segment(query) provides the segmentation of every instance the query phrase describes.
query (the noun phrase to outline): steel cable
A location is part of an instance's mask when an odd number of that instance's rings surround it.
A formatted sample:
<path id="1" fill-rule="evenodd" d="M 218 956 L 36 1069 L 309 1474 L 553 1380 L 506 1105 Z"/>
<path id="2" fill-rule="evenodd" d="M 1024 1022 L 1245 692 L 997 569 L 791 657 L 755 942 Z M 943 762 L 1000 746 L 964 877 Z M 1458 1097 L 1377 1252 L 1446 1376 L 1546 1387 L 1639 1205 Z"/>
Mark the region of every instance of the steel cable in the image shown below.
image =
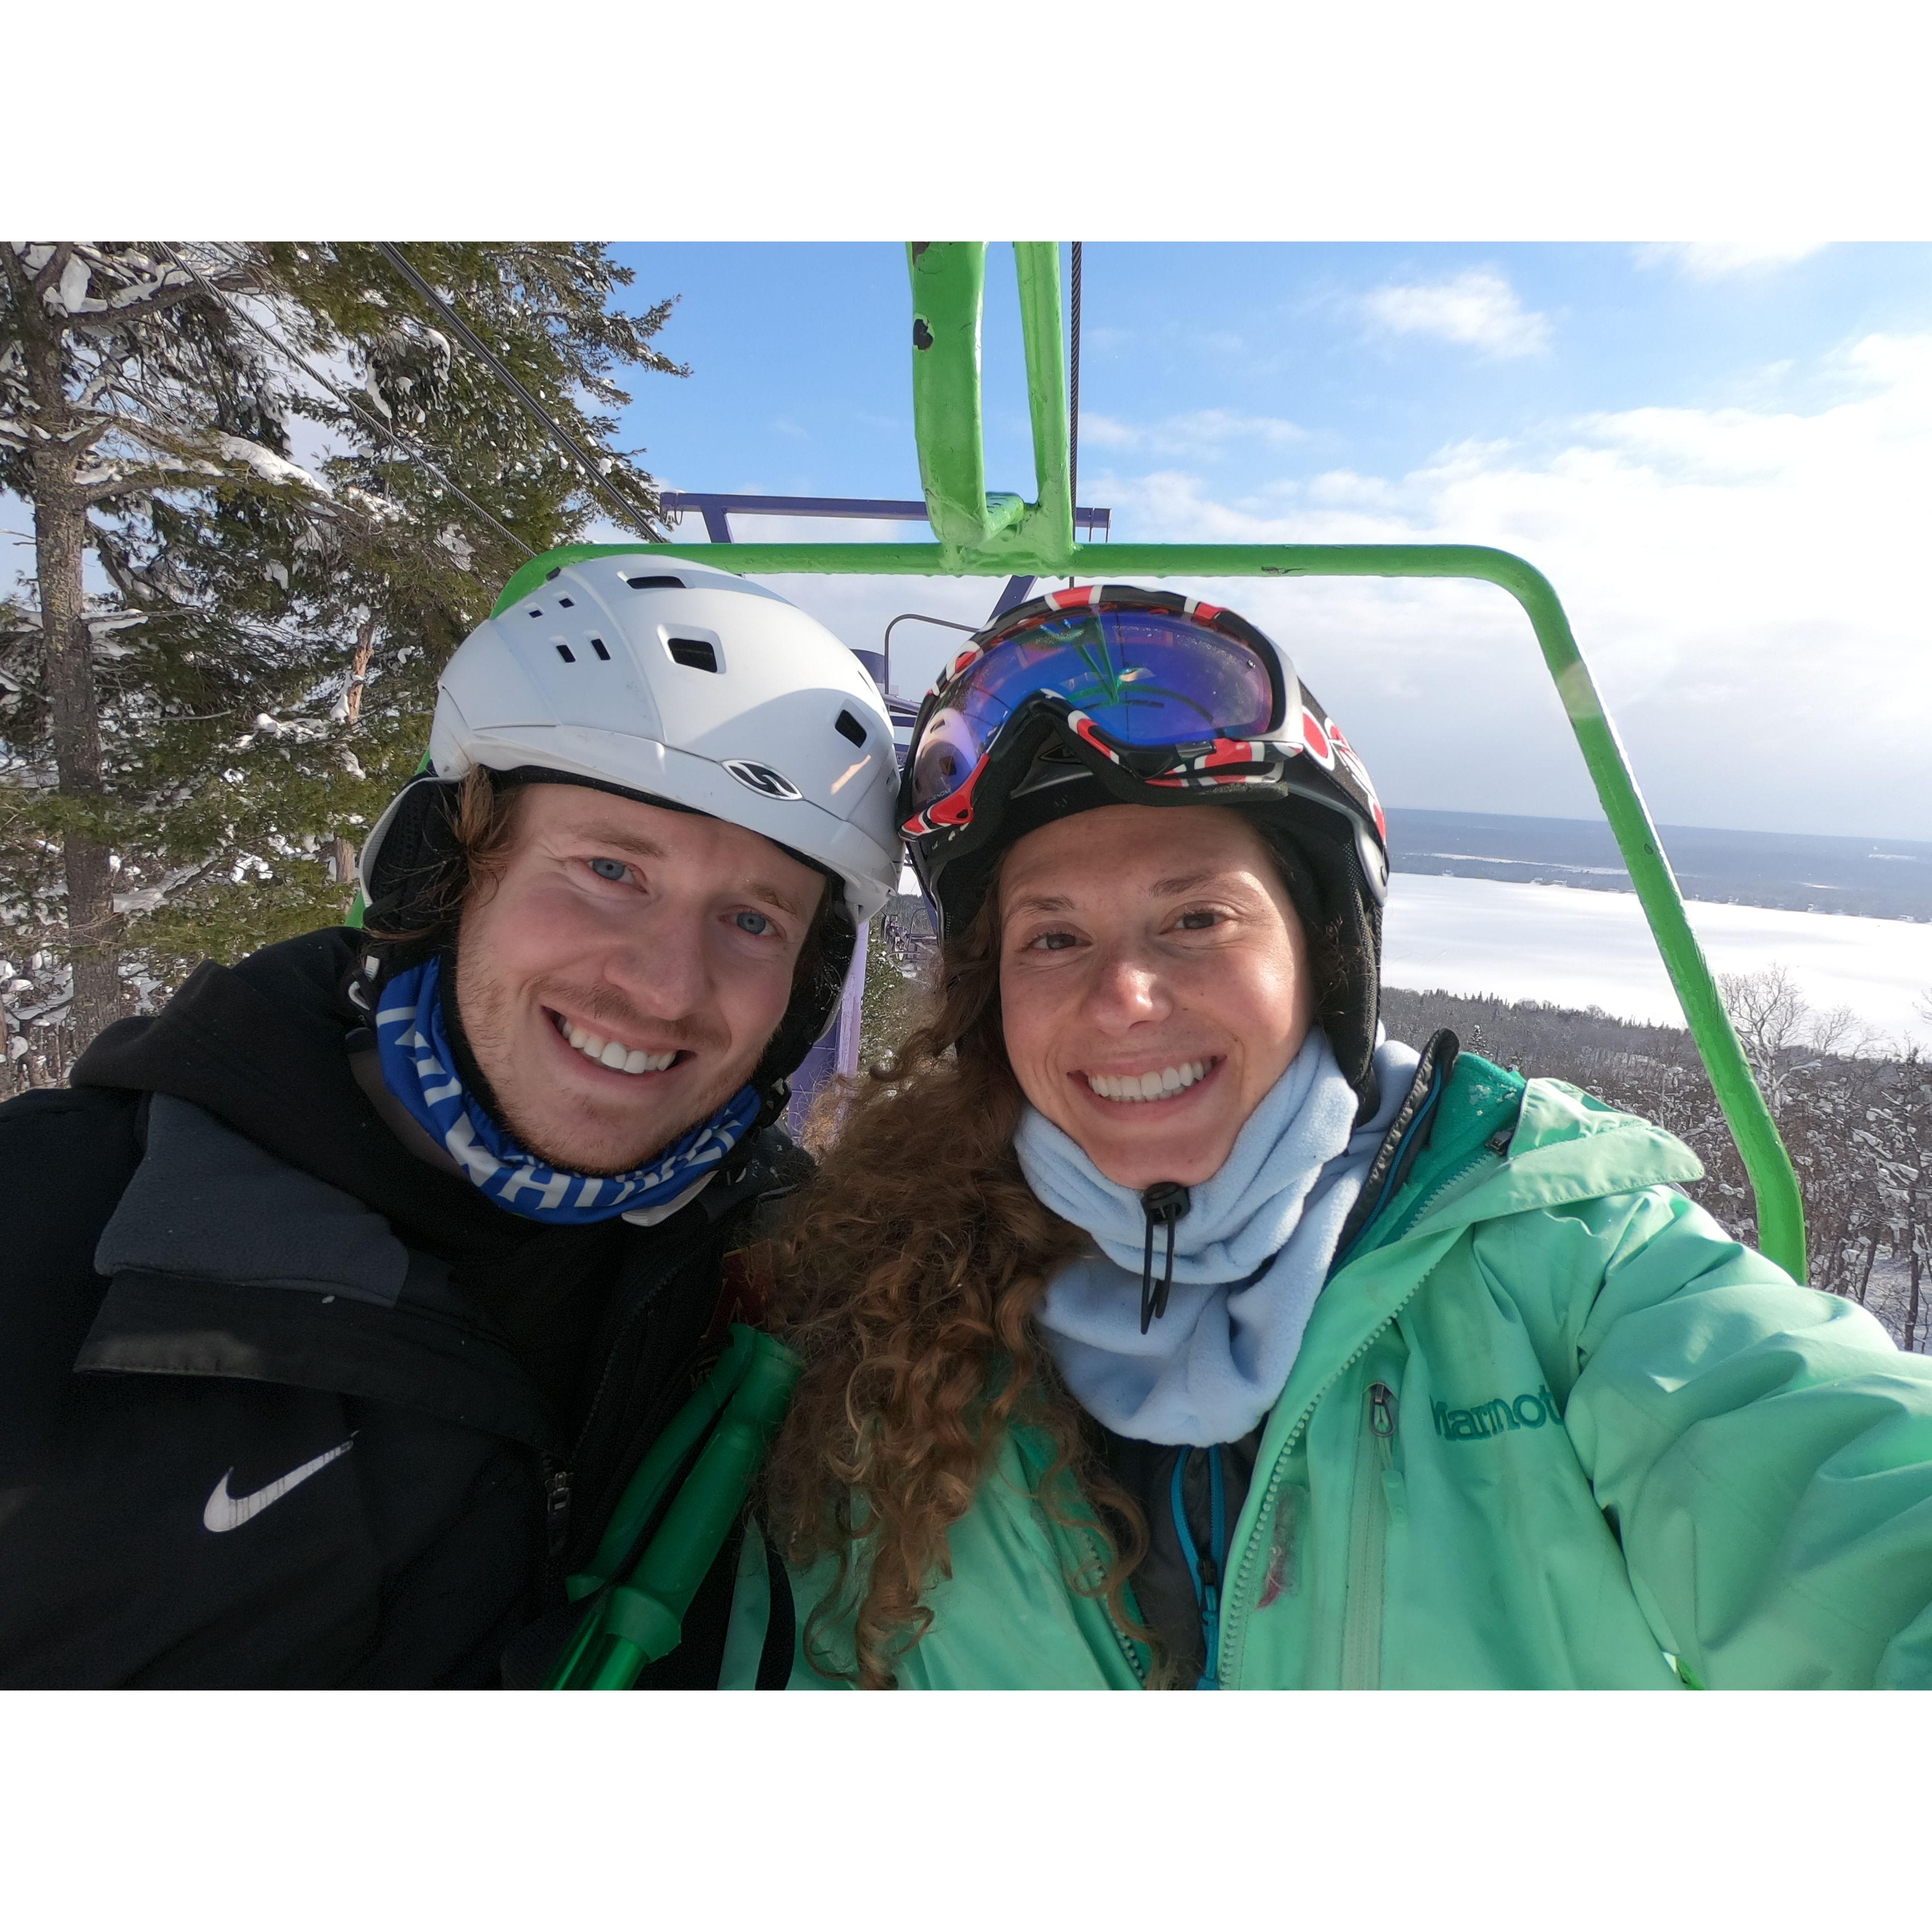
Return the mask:
<path id="1" fill-rule="evenodd" d="M 1079 416 L 1080 356 L 1082 321 L 1082 244 L 1076 241 L 1071 244 L 1071 344 L 1070 382 L 1070 496 L 1074 524 L 1072 541 L 1078 544 L 1078 436 Z"/>
<path id="2" fill-rule="evenodd" d="M 424 453 L 354 401 L 308 362 L 250 316 L 221 290 L 212 284 L 167 242 L 158 244 L 172 261 L 234 317 L 264 340 L 285 359 L 302 370 L 338 401 L 374 431 L 423 466 L 437 482 L 528 559 L 538 553 L 454 483 Z"/>
<path id="3" fill-rule="evenodd" d="M 546 428 L 555 444 L 575 459 L 591 484 L 617 511 L 621 518 L 652 542 L 659 539 L 644 514 L 628 502 L 608 483 L 593 460 L 544 408 L 508 367 L 424 279 L 394 244 L 378 242 L 375 246 L 392 262 L 465 344 L 492 369 L 514 393 L 528 412 Z"/>

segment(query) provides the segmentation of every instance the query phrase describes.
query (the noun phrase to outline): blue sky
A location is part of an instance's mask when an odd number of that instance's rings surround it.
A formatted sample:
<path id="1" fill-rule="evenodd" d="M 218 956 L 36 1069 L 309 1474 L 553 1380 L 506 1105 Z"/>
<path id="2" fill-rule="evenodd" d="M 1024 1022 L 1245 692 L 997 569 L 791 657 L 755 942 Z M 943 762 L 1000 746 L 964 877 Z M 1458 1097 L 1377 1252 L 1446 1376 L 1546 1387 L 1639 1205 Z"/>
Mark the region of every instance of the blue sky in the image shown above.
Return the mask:
<path id="1" fill-rule="evenodd" d="M 1294 424 L 1309 433 L 1293 451 L 1244 442 L 1221 452 L 1224 471 L 1237 485 L 1341 467 L 1385 473 L 1414 470 L 1445 444 L 1527 434 L 1550 417 L 1630 408 L 1816 400 L 1817 361 L 1848 336 L 1911 333 L 1932 324 L 1932 248 L 1837 246 L 1800 259 L 1698 277 L 1669 253 L 1644 266 L 1633 249 L 1602 244 L 1116 244 L 1084 248 L 1082 412 L 1127 424 L 1211 410 Z M 674 487 L 855 495 L 918 495 L 910 427 L 908 280 L 902 244 L 620 244 L 616 254 L 638 272 L 633 298 L 680 297 L 660 344 L 694 369 L 688 382 L 641 380 L 627 424 L 650 446 L 649 466 Z M 1496 274 L 1538 325 L 1492 347 L 1366 324 L 1360 304 L 1379 289 L 1440 285 L 1471 273 Z M 1024 381 L 1010 258 L 989 256 L 985 340 L 990 484 L 1030 485 Z M 1145 542 L 1165 533 L 1122 520 L 1120 533 Z"/>
<path id="2" fill-rule="evenodd" d="M 1518 550 L 1544 568 L 1564 597 L 1659 818 L 1678 822 L 1932 838 L 1932 641 L 1918 580 L 1932 491 L 1932 249 L 1920 245 L 1090 244 L 1085 249 L 1081 496 L 1114 508 L 1115 534 L 1142 540 L 1478 541 Z M 661 343 L 694 369 L 688 381 L 641 378 L 625 428 L 670 487 L 821 494 L 917 495 L 910 417 L 908 284 L 900 244 L 624 244 L 638 300 L 681 297 Z M 1362 748 L 1394 803 L 1588 815 L 1592 797 L 1519 614 L 1496 592 L 1472 587 L 1222 584 L 1219 592 L 1270 628 Z M 1010 255 L 989 258 L 986 352 L 989 484 L 1024 490 L 1032 476 Z M 898 610 L 972 617 L 991 601 L 983 583 L 790 580 L 782 586 L 860 644 Z M 1857 745 L 1792 780 L 1792 754 L 1819 691 Z M 904 687 L 939 658 L 901 631 Z M 742 537 L 789 534 L 746 521 Z"/>

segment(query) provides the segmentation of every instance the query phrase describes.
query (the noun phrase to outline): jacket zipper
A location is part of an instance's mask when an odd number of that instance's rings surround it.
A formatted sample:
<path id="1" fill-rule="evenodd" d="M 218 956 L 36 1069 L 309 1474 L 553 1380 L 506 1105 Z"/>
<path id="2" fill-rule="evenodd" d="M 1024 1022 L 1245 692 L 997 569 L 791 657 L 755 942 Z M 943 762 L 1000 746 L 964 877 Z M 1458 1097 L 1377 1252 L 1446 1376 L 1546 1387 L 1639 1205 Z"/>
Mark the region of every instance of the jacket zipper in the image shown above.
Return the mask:
<path id="1" fill-rule="evenodd" d="M 1338 1255 L 1336 1266 L 1346 1265 L 1376 1223 L 1392 1190 L 1399 1191 L 1398 1178 L 1402 1172 L 1405 1154 L 1410 1142 L 1429 1123 L 1443 1088 L 1431 1075 L 1432 1084 L 1426 1096 L 1402 1129 L 1379 1182 L 1376 1198 L 1364 1220 Z"/>
<path id="2" fill-rule="evenodd" d="M 1380 1688 L 1388 1509 L 1386 1479 L 1391 1468 L 1398 1408 L 1397 1398 L 1387 1384 L 1378 1380 L 1366 1391 L 1366 1426 L 1358 1438 L 1341 1669 L 1342 1688 Z M 1430 1190 L 1385 1239 L 1396 1241 L 1460 1189 L 1469 1178 L 1490 1162 L 1502 1163 L 1500 1151 L 1486 1142 Z"/>
<path id="3" fill-rule="evenodd" d="M 1435 1272 L 1432 1267 L 1312 1395 L 1298 1418 L 1274 1460 L 1261 1507 L 1256 1517 L 1256 1526 L 1271 1519 L 1277 1503 L 1286 1462 L 1319 1402 L 1342 1376 L 1366 1354 Z M 1253 1571 L 1262 1539 L 1251 1534 L 1244 1551 L 1239 1573 L 1226 1594 L 1226 1641 L 1223 1647 L 1222 1682 L 1238 1684 L 1245 1638 L 1245 1616 L 1240 1613 L 1251 1598 Z M 1487 1142 L 1430 1191 L 1417 1209 L 1410 1210 L 1388 1240 L 1400 1239 L 1420 1217 L 1421 1210 L 1438 1206 L 1446 1194 L 1486 1161 L 1504 1160 L 1500 1150 Z M 1374 1225 L 1373 1217 L 1356 1238 L 1358 1244 Z M 1340 1266 L 1354 1258 L 1353 1248 Z"/>
<path id="4" fill-rule="evenodd" d="M 543 1460 L 544 1486 L 545 1552 L 544 1584 L 547 1594 L 557 1583 L 568 1540 L 572 1496 L 572 1473 L 547 1456 Z"/>
<path id="5" fill-rule="evenodd" d="M 1172 1486 L 1171 1507 L 1182 1551 L 1193 1584 L 1203 1634 L 1203 1669 L 1195 1689 L 1216 1690 L 1221 1688 L 1219 1672 L 1220 1592 L 1227 1550 L 1225 1487 L 1222 1450 L 1218 1445 L 1208 1448 L 1210 1499 L 1209 1548 L 1204 1552 L 1198 1548 L 1187 1518 L 1184 1496 L 1185 1474 L 1190 1450 L 1184 1445 L 1177 1456 Z"/>
<path id="6" fill-rule="evenodd" d="M 1366 1425 L 1358 1438 L 1341 1670 L 1342 1687 L 1346 1689 L 1380 1688 L 1387 1536 L 1388 1514 L 1385 1478 L 1392 1466 L 1394 1438 L 1396 1424 L 1396 1397 L 1387 1385 L 1378 1380 L 1367 1390 Z"/>
<path id="7" fill-rule="evenodd" d="M 1439 1182 L 1406 1214 L 1388 1236 L 1375 1245 L 1378 1248 L 1402 1238 L 1419 1221 L 1442 1203 L 1478 1168 L 1492 1162 L 1501 1166 L 1503 1155 L 1486 1143 Z"/>
<path id="8" fill-rule="evenodd" d="M 1121 1651 L 1142 1688 L 1147 1686 L 1148 1666 L 1138 1643 L 1121 1628 L 1102 1598 L 1101 1605 L 1102 1612 Z M 1097 1574 L 1106 1568 L 1102 1545 L 1088 1526 L 1080 1524 L 1078 1527 L 1093 1556 Z"/>
<path id="9" fill-rule="evenodd" d="M 631 1335 L 661 1298 L 667 1282 L 699 1253 L 713 1230 L 709 1224 L 665 1269 L 652 1291 L 632 1306 L 622 1318 L 607 1352 L 596 1390 L 568 1454 L 572 1463 L 582 1461 L 610 1393 L 620 1358 Z M 547 1455 L 542 1460 L 545 1486 L 546 1546 L 546 1587 L 554 1587 L 561 1572 L 561 1562 L 568 1537 L 573 1496 L 574 1472 Z"/>
<path id="10" fill-rule="evenodd" d="M 1255 1526 L 1271 1519 L 1282 1482 L 1286 1462 L 1320 1401 L 1342 1376 L 1369 1352 L 1434 1273 L 1433 1267 L 1414 1283 L 1410 1290 L 1312 1396 L 1300 1414 L 1275 1458 Z M 1238 1576 L 1227 1595 L 1228 1610 L 1222 1677 L 1224 1684 L 1238 1684 L 1246 1620 L 1236 1613 L 1250 1596 L 1253 1570 L 1262 1539 L 1251 1534 L 1246 1542 Z"/>

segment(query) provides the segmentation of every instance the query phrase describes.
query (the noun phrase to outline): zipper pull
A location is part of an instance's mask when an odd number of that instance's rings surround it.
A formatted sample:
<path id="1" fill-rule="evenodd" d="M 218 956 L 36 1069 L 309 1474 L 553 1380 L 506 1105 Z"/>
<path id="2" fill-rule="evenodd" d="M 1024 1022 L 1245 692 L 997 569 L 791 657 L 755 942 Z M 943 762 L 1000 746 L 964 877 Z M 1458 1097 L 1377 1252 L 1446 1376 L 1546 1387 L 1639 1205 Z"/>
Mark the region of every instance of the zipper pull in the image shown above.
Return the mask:
<path id="1" fill-rule="evenodd" d="M 1391 1438 L 1396 1432 L 1397 1400 L 1392 1390 L 1379 1381 L 1371 1386 L 1368 1392 L 1370 1426 L 1372 1433 L 1379 1438 Z"/>
<path id="2" fill-rule="evenodd" d="M 572 1503 L 572 1473 L 566 1469 L 552 1468 L 546 1480 L 545 1510 L 548 1555 L 553 1562 L 562 1556 L 567 1540 Z"/>
<path id="3" fill-rule="evenodd" d="M 1195 1688 L 1198 1690 L 1217 1690 L 1220 1688 L 1219 1668 L 1219 1572 L 1211 1557 L 1204 1554 L 1199 1558 L 1201 1613 L 1203 1640 L 1204 1668 Z"/>

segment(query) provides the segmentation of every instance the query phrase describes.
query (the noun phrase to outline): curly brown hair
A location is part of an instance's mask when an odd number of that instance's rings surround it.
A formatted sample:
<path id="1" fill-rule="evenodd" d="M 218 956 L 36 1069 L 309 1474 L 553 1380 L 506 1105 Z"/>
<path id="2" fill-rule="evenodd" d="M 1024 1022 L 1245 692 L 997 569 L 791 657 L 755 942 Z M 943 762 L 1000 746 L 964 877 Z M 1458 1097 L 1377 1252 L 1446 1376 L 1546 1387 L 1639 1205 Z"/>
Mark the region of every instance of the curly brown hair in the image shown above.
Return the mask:
<path id="1" fill-rule="evenodd" d="M 896 1056 L 840 1093 L 844 1118 L 822 1146 L 818 1174 L 795 1201 L 786 1229 L 776 1318 L 806 1366 L 764 1478 L 767 1516 L 795 1564 L 835 1556 L 834 1582 L 806 1621 L 806 1654 L 821 1673 L 878 1689 L 894 1685 L 896 1664 L 932 1622 L 922 1594 L 949 1568 L 948 1540 L 1010 1426 L 1023 1421 L 1043 1432 L 1054 1452 L 1036 1492 L 1051 1520 L 1081 1523 L 1096 1536 L 1100 1560 L 1070 1582 L 1106 1602 L 1122 1628 L 1151 1645 L 1126 1592 L 1148 1545 L 1144 1519 L 1101 1461 L 1094 1426 L 1060 1382 L 1033 1318 L 1047 1283 L 1090 1239 L 1040 1203 L 1024 1179 L 1012 1142 L 1025 1102 L 1005 1050 L 999 994 L 1000 890 L 996 872 L 976 919 L 940 947 L 927 1014 Z M 1318 1019 L 1348 995 L 1339 928 L 1306 929 Z M 851 1618 L 850 1654 L 832 1654 L 830 1628 Z M 1150 1682 L 1167 1676 L 1156 1644 Z"/>
<path id="2" fill-rule="evenodd" d="M 1049 1280 L 1089 1239 L 1039 1202 L 1023 1178 L 1011 1143 L 1024 1102 L 1004 1048 L 998 997 L 998 912 L 995 888 L 966 933 L 941 946 L 931 1010 L 895 1057 L 842 1093 L 844 1117 L 788 1222 L 777 1318 L 806 1366 L 764 1477 L 770 1517 L 795 1563 L 836 1556 L 836 1582 L 806 1622 L 806 1651 L 821 1672 L 874 1688 L 892 1687 L 896 1661 L 931 1622 L 922 1592 L 948 1566 L 947 1541 L 1010 1424 L 1024 1420 L 1043 1430 L 1056 1452 L 1039 1492 L 1055 1520 L 1069 1521 L 1084 1492 L 1101 1510 L 1102 1564 L 1076 1586 L 1105 1595 L 1115 1617 L 1138 1632 L 1123 1591 L 1146 1545 L 1139 1512 L 1098 1463 L 1078 1408 L 1059 1383 L 1030 1316 Z M 854 1613 L 852 1654 L 833 1657 L 826 1627 L 845 1612 Z"/>

